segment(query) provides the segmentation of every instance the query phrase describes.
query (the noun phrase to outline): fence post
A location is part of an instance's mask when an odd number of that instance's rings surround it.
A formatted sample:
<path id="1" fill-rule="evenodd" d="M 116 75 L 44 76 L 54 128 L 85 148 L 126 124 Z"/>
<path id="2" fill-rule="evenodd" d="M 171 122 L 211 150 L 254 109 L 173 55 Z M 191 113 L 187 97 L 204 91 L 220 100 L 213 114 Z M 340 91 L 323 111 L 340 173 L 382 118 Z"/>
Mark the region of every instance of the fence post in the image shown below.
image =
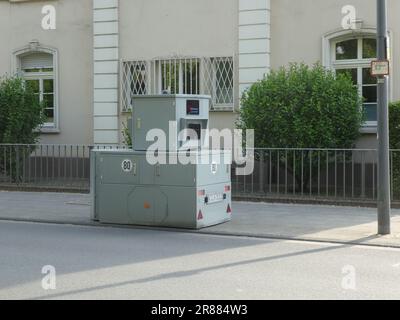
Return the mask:
<path id="1" fill-rule="evenodd" d="M 260 164 L 259 169 L 260 167 L 259 178 L 259 191 L 260 193 L 264 193 L 264 151 L 262 150 L 260 150 L 260 158 L 259 162 Z"/>
<path id="2" fill-rule="evenodd" d="M 361 197 L 364 198 L 366 197 L 365 188 L 365 156 L 363 150 L 361 153 Z"/>

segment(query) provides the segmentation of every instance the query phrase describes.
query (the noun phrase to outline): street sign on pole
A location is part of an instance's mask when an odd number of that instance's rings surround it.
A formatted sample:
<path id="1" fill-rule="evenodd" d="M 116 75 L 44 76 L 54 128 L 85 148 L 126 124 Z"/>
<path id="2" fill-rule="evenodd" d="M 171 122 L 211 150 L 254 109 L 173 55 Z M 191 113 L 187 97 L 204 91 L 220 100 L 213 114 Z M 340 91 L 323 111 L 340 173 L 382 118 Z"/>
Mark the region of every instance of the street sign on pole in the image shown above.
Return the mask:
<path id="1" fill-rule="evenodd" d="M 383 235 L 390 234 L 391 230 L 390 223 L 390 189 L 389 156 L 389 150 L 388 93 L 388 75 L 383 74 L 378 76 L 377 92 L 378 100 L 377 106 L 378 110 L 378 205 L 378 234 Z M 371 72 L 376 72 L 389 73 L 389 69 L 388 64 L 383 65 L 382 62 L 387 60 L 387 0 L 377 0 L 377 57 L 376 68 Z M 381 70 L 380 66 L 383 69 L 387 68 L 387 70 Z"/>
<path id="2" fill-rule="evenodd" d="M 371 62 L 371 75 L 375 77 L 377 77 L 388 76 L 390 71 L 389 68 L 390 65 L 388 60 L 379 61 L 377 60 Z"/>

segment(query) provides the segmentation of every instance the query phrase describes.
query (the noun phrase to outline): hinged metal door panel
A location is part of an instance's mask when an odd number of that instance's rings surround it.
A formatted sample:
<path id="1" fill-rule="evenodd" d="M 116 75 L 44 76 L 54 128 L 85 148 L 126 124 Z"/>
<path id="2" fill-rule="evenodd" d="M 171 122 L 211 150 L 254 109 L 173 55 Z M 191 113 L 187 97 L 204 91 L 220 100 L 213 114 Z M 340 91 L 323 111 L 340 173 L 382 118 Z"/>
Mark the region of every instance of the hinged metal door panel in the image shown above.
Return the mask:
<path id="1" fill-rule="evenodd" d="M 101 173 L 100 180 L 102 184 L 130 184 L 134 185 L 139 183 L 140 165 L 138 156 L 130 154 L 129 155 L 121 154 L 116 155 L 114 154 L 102 154 L 102 153 L 97 156 L 97 161 L 99 161 L 100 170 L 99 172 Z"/>
<path id="2" fill-rule="evenodd" d="M 175 118 L 174 98 L 170 98 L 160 99 L 156 98 L 153 99 L 149 98 L 149 99 L 137 101 L 133 100 L 133 146 L 135 150 L 146 151 L 153 142 L 145 140 L 150 129 L 161 129 L 166 135 L 168 137 L 168 131 L 169 121 L 173 121 Z M 167 147 L 168 145 L 168 138 L 167 139 Z"/>
<path id="3" fill-rule="evenodd" d="M 179 164 L 171 164 L 155 165 L 155 184 L 163 186 L 194 186 L 196 182 L 195 177 L 196 173 L 195 166 L 191 164 L 184 165 L 177 163 Z"/>
<path id="4" fill-rule="evenodd" d="M 128 213 L 131 218 L 132 223 L 143 224 L 152 224 L 156 221 L 158 222 L 163 220 L 167 215 L 167 199 L 165 195 L 156 187 L 145 187 L 139 186 L 134 189 L 128 196 Z"/>

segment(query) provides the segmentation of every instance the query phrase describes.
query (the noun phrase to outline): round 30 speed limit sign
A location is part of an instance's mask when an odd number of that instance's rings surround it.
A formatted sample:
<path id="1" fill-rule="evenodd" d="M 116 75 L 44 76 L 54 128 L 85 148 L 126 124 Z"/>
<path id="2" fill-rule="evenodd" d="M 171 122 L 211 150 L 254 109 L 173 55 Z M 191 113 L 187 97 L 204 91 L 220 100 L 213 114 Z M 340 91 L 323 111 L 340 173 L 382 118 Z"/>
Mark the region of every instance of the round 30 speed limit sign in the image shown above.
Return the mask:
<path id="1" fill-rule="evenodd" d="M 124 161 L 123 159 L 121 166 L 123 171 L 127 173 L 131 172 L 133 168 L 133 164 L 131 160 L 127 159 L 125 159 Z"/>

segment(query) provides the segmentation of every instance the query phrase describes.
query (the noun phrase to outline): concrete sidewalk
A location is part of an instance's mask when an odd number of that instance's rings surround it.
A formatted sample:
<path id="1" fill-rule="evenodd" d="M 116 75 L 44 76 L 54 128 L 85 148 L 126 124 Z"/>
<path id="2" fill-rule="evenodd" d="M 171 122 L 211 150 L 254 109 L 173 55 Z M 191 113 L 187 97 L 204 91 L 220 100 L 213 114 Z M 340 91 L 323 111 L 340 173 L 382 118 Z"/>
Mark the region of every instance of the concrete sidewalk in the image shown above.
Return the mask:
<path id="1" fill-rule="evenodd" d="M 301 205 L 233 202 L 233 220 L 228 223 L 192 232 L 230 235 L 320 241 L 400 247 L 400 209 L 392 210 L 392 223 L 393 235 L 381 237 L 376 236 L 376 209 L 348 207 L 341 207 L 314 205 Z M 30 221 L 39 222 L 99 226 L 100 224 L 90 221 L 90 196 L 85 194 L 40 193 L 21 192 L 0 192 L 0 220 Z"/>

